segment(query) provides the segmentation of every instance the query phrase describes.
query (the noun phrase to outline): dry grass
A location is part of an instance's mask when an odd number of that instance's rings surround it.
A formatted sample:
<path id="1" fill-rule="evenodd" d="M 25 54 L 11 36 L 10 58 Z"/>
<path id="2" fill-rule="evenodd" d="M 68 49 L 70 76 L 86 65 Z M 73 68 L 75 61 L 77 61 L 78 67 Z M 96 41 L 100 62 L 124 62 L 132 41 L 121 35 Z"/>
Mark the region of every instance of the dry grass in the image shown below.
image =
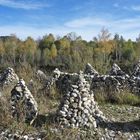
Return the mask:
<path id="1" fill-rule="evenodd" d="M 112 93 L 100 92 L 100 91 L 96 93 L 95 96 L 95 100 L 100 103 L 108 103 L 123 104 L 136 105 L 140 105 L 140 97 L 137 95 L 133 94 L 128 91 L 122 91 L 119 93 Z"/>

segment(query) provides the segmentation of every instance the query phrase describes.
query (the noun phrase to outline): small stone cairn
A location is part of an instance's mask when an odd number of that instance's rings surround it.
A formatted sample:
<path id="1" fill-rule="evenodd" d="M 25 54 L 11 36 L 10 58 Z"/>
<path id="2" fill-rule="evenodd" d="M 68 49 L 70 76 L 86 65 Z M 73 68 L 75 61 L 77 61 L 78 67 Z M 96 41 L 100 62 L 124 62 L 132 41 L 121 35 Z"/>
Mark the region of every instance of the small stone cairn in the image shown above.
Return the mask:
<path id="1" fill-rule="evenodd" d="M 11 86 L 15 86 L 15 85 L 19 80 L 18 76 L 17 75 L 13 69 L 9 67 L 3 71 L 0 75 L 0 87 L 3 89 L 8 86 L 11 85 Z"/>
<path id="2" fill-rule="evenodd" d="M 98 106 L 94 99 L 94 95 L 92 91 L 90 90 L 90 86 L 89 82 L 85 80 L 84 75 L 81 71 L 80 74 L 71 74 L 63 75 L 64 77 L 67 76 L 67 80 L 65 82 L 69 87 L 67 91 L 67 93 L 65 93 L 60 104 L 60 106 L 58 110 L 57 121 L 62 125 L 60 126 L 76 128 L 80 127 L 89 128 L 96 128 L 98 124 L 98 123 L 102 122 L 106 119 L 103 115 L 103 114 L 98 108 Z M 63 91 L 66 92 L 66 90 Z M 67 84 L 68 83 L 70 84 Z M 66 87 L 67 89 L 67 86 Z"/>
<path id="3" fill-rule="evenodd" d="M 16 86 L 15 86 L 11 92 L 11 102 L 12 116 L 16 118 L 19 121 L 26 122 L 32 124 L 32 123 L 36 117 L 38 113 L 38 108 L 37 103 L 25 84 L 24 80 L 20 79 Z"/>

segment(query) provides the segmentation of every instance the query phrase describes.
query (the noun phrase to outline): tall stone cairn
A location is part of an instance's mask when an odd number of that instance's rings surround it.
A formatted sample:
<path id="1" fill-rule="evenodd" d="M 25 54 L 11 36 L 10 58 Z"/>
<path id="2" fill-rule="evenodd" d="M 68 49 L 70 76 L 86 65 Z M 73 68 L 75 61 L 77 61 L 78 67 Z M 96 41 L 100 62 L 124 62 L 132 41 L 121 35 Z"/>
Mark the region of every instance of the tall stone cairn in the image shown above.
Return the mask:
<path id="1" fill-rule="evenodd" d="M 104 117 L 102 112 L 99 110 L 97 105 L 94 99 L 94 95 L 90 90 L 90 85 L 85 79 L 83 73 L 78 74 L 80 75 L 76 74 L 70 75 L 68 80 L 66 81 L 71 83 L 73 83 L 68 85 L 70 85 L 69 90 L 67 93 L 65 93 L 60 105 L 58 112 L 57 121 L 62 125 L 60 126 L 67 127 L 77 128 L 79 127 L 96 128 L 98 123 L 106 119 Z"/>
<path id="2" fill-rule="evenodd" d="M 11 102 L 12 116 L 16 118 L 19 121 L 26 122 L 32 124 L 32 123 L 36 117 L 38 113 L 38 108 L 37 103 L 25 84 L 24 80 L 20 79 L 16 86 L 15 86 L 11 92 Z"/>
<path id="3" fill-rule="evenodd" d="M 15 87 L 15 85 L 19 80 L 19 79 L 17 75 L 13 69 L 9 67 L 3 71 L 0 75 L 0 86 L 2 89 L 10 85 L 14 85 Z"/>

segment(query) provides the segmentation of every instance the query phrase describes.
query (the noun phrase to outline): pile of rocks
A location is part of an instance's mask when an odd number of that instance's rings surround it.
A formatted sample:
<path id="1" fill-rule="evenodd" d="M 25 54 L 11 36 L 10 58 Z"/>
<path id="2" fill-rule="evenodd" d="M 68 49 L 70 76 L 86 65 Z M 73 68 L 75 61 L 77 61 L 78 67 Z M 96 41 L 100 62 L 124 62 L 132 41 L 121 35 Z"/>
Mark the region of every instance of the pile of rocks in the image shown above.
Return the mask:
<path id="1" fill-rule="evenodd" d="M 70 74 L 64 75 L 68 78 L 65 81 L 67 85 L 68 83 L 69 87 L 66 94 L 65 92 L 64 95 L 64 96 L 61 102 L 58 112 L 57 120 L 62 126 L 69 127 L 82 127 L 93 128 L 97 127 L 98 123 L 104 121 L 105 119 L 102 112 L 99 110 L 97 105 L 94 99 L 94 95 L 92 91 L 91 93 L 90 86 L 90 84 L 85 80 L 83 72 L 79 74 Z M 66 90 L 63 91 L 66 92 Z"/>
<path id="2" fill-rule="evenodd" d="M 130 76 L 123 71 L 121 69 L 118 65 L 114 63 L 111 69 L 108 73 L 107 75 L 100 75 L 89 63 L 85 66 L 84 73 L 84 78 L 90 83 L 91 87 L 91 88 L 94 92 L 95 95 L 97 91 L 101 91 L 111 93 L 117 93 L 123 90 L 130 90 L 131 92 L 139 94 L 140 92 L 140 77 L 139 79 L 140 73 L 140 62 L 138 62 L 138 63 L 134 69 L 134 70 L 131 76 Z M 45 89 L 50 90 L 51 86 L 52 87 L 55 83 L 57 87 L 61 91 L 65 90 L 66 91 L 62 93 L 66 93 L 68 88 L 69 88 L 69 84 L 68 84 L 67 79 L 69 78 L 69 74 L 67 73 L 62 72 L 57 69 L 55 69 L 53 73 L 53 77 L 46 80 L 46 83 L 44 87 Z M 67 88 L 65 87 L 66 85 L 67 82 Z"/>
<path id="3" fill-rule="evenodd" d="M 109 75 L 114 76 L 120 76 L 125 77 L 129 77 L 126 73 L 122 71 L 120 67 L 115 63 L 114 63 L 110 71 L 109 70 Z"/>
<path id="4" fill-rule="evenodd" d="M 52 87 L 56 85 L 56 83 L 58 80 L 60 76 L 63 72 L 60 72 L 57 68 L 53 71 L 53 75 L 51 76 L 47 76 L 46 79 L 42 85 L 41 89 L 38 89 L 45 95 L 50 95 L 50 94 Z"/>
<path id="5" fill-rule="evenodd" d="M 118 65 L 114 63 L 111 69 L 108 73 L 107 75 L 101 75 L 89 64 L 86 65 L 84 72 L 87 81 L 88 80 L 90 82 L 91 86 L 91 88 L 94 92 L 95 95 L 97 91 L 98 92 L 100 92 L 117 93 L 121 91 L 126 90 L 131 91 L 131 92 L 136 94 L 140 94 L 140 60 L 136 66 L 135 65 L 134 71 L 133 71 L 131 76 L 130 76 L 123 71 L 121 69 Z"/>
<path id="6" fill-rule="evenodd" d="M 131 76 L 130 75 L 129 82 L 129 87 L 132 92 L 137 94 L 140 95 L 140 61 L 139 61 L 134 68 L 134 69 Z"/>
<path id="7" fill-rule="evenodd" d="M 56 82 L 63 73 L 64 72 L 59 71 L 59 69 L 57 67 L 53 72 L 53 76 L 51 78 L 47 78 L 45 86 L 45 89 L 46 87 L 49 91 L 51 87 L 56 84 Z"/>
<path id="8" fill-rule="evenodd" d="M 29 135 L 24 134 L 24 135 L 17 131 L 18 132 L 14 133 L 11 131 L 7 129 L 7 130 L 1 132 L 0 135 L 0 139 L 3 140 L 42 140 L 42 136 L 39 135 L 41 134 L 27 134 Z"/>
<path id="9" fill-rule="evenodd" d="M 136 77 L 140 77 L 140 59 L 134 68 L 133 73 L 132 71 L 132 76 Z"/>
<path id="10" fill-rule="evenodd" d="M 108 92 L 113 93 L 120 92 L 120 85 L 121 85 L 119 81 L 113 76 L 111 74 L 109 75 L 99 75 L 99 73 L 88 63 L 85 68 L 84 71 L 85 77 L 88 82 L 89 80 L 90 85 L 91 83 L 91 88 L 95 95 L 96 93 L 97 92 Z M 110 71 L 114 71 L 114 66 L 117 66 L 115 65 L 114 65 L 112 70 Z M 119 67 L 118 69 L 120 70 Z"/>
<path id="11" fill-rule="evenodd" d="M 88 63 L 88 65 L 87 63 L 84 70 L 84 74 L 90 75 L 94 77 L 94 76 L 98 76 L 100 74 L 91 66 L 92 65 Z"/>
<path id="12" fill-rule="evenodd" d="M 26 85 L 25 84 L 24 80 L 21 79 L 13 89 L 11 92 L 11 100 L 12 116 L 16 118 L 18 121 L 22 122 L 26 122 L 32 124 L 32 123 L 36 117 L 38 113 L 38 107 L 36 102 L 30 91 L 28 89 Z"/>
<path id="13" fill-rule="evenodd" d="M 123 91 L 123 89 L 127 89 L 128 87 L 128 83 L 130 76 L 123 71 L 121 69 L 118 65 L 114 63 L 110 71 L 109 70 L 109 75 L 114 77 L 114 78 L 118 80 L 121 85 L 120 87 Z"/>
<path id="14" fill-rule="evenodd" d="M 121 85 L 117 79 L 112 76 L 106 75 L 100 75 L 102 76 L 93 77 L 91 85 L 91 89 L 93 90 L 94 94 L 96 94 L 96 92 L 100 92 L 111 93 L 116 93 L 120 92 L 120 87 Z"/>
<path id="15" fill-rule="evenodd" d="M 11 86 L 16 84 L 19 80 L 18 76 L 17 75 L 13 69 L 9 67 L 3 71 L 0 75 L 0 86 L 3 90 L 3 88 L 9 86 L 7 85 L 11 85 Z"/>

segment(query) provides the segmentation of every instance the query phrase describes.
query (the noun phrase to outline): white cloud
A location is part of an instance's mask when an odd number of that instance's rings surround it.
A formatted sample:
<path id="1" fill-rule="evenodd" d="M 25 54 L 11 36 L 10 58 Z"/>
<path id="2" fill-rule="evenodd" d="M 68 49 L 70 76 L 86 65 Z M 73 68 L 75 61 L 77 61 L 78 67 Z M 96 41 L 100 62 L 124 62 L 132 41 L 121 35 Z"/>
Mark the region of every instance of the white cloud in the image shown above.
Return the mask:
<path id="1" fill-rule="evenodd" d="M 84 18 L 76 19 L 75 20 L 69 21 L 65 23 L 65 26 L 75 28 L 80 28 L 90 26 L 94 26 L 98 25 L 103 26 L 108 24 L 108 22 L 107 21 L 100 18 L 88 17 Z"/>
<path id="2" fill-rule="evenodd" d="M 124 36 L 126 39 L 131 38 L 134 40 L 140 32 L 139 30 L 140 28 L 140 17 L 131 18 L 121 19 L 117 19 L 104 17 L 100 18 L 94 17 L 82 18 L 66 22 L 65 25 L 66 27 L 80 31 L 85 38 L 90 38 L 90 40 L 93 36 L 98 34 L 102 27 L 104 27 L 108 28 L 111 33 L 118 33 L 124 35 Z"/>
<path id="3" fill-rule="evenodd" d="M 103 26 L 116 29 L 125 29 L 127 30 L 136 28 L 140 28 L 140 17 L 131 18 L 121 19 L 106 18 L 104 17 L 100 18 L 94 17 L 89 17 L 85 18 L 81 18 L 69 21 L 64 24 L 66 27 L 75 28 L 87 28 L 91 27 L 89 28 L 96 27 L 103 27 Z"/>
<path id="4" fill-rule="evenodd" d="M 58 35 L 62 36 L 67 34 L 68 33 L 72 32 L 76 32 L 77 34 L 82 36 L 84 38 L 82 39 L 90 40 L 94 37 L 93 36 L 97 35 L 97 33 L 101 30 L 99 29 L 88 30 L 78 29 L 74 29 L 63 26 L 52 27 L 46 28 L 38 28 L 25 25 L 21 25 L 23 26 L 0 26 L 0 36 L 3 35 L 1 36 L 13 34 L 18 35 L 16 36 L 22 39 L 24 39 L 28 36 L 30 36 L 34 38 L 34 39 L 38 39 L 36 38 L 41 37 L 46 34 L 53 33 L 54 35 Z"/>
<path id="5" fill-rule="evenodd" d="M 44 4 L 43 2 L 43 4 L 38 2 L 38 3 L 33 2 L 35 3 L 32 2 L 32 4 L 30 0 L 30 2 L 28 1 L 23 1 L 19 0 L 21 1 L 9 0 L 0 0 L 0 5 L 3 6 L 9 7 L 12 8 L 22 9 L 26 10 L 35 9 L 39 9 L 50 6 L 48 4 Z"/>
<path id="6" fill-rule="evenodd" d="M 58 35 L 62 36 L 65 35 L 70 32 L 75 32 L 83 37 L 83 39 L 90 40 L 92 40 L 94 36 L 97 36 L 100 31 L 102 27 L 104 27 L 108 28 L 111 33 L 113 34 L 117 33 L 124 36 L 125 39 L 131 38 L 131 39 L 135 40 L 135 39 L 138 35 L 140 32 L 140 17 L 123 19 L 117 19 L 109 18 L 107 19 L 106 17 L 102 18 L 92 17 L 88 17 L 86 18 L 82 18 L 74 20 L 64 23 L 64 25 L 60 26 L 61 25 L 56 26 L 55 24 L 55 26 L 43 27 L 44 26 L 37 27 L 30 25 L 22 25 L 24 24 L 19 25 L 7 26 L 1 25 L 0 28 L 0 35 L 9 35 L 12 33 L 14 33 L 19 37 L 23 39 L 24 39 L 28 36 L 30 36 L 36 39 L 40 36 L 42 36 L 46 34 L 53 33 L 54 35 Z"/>

